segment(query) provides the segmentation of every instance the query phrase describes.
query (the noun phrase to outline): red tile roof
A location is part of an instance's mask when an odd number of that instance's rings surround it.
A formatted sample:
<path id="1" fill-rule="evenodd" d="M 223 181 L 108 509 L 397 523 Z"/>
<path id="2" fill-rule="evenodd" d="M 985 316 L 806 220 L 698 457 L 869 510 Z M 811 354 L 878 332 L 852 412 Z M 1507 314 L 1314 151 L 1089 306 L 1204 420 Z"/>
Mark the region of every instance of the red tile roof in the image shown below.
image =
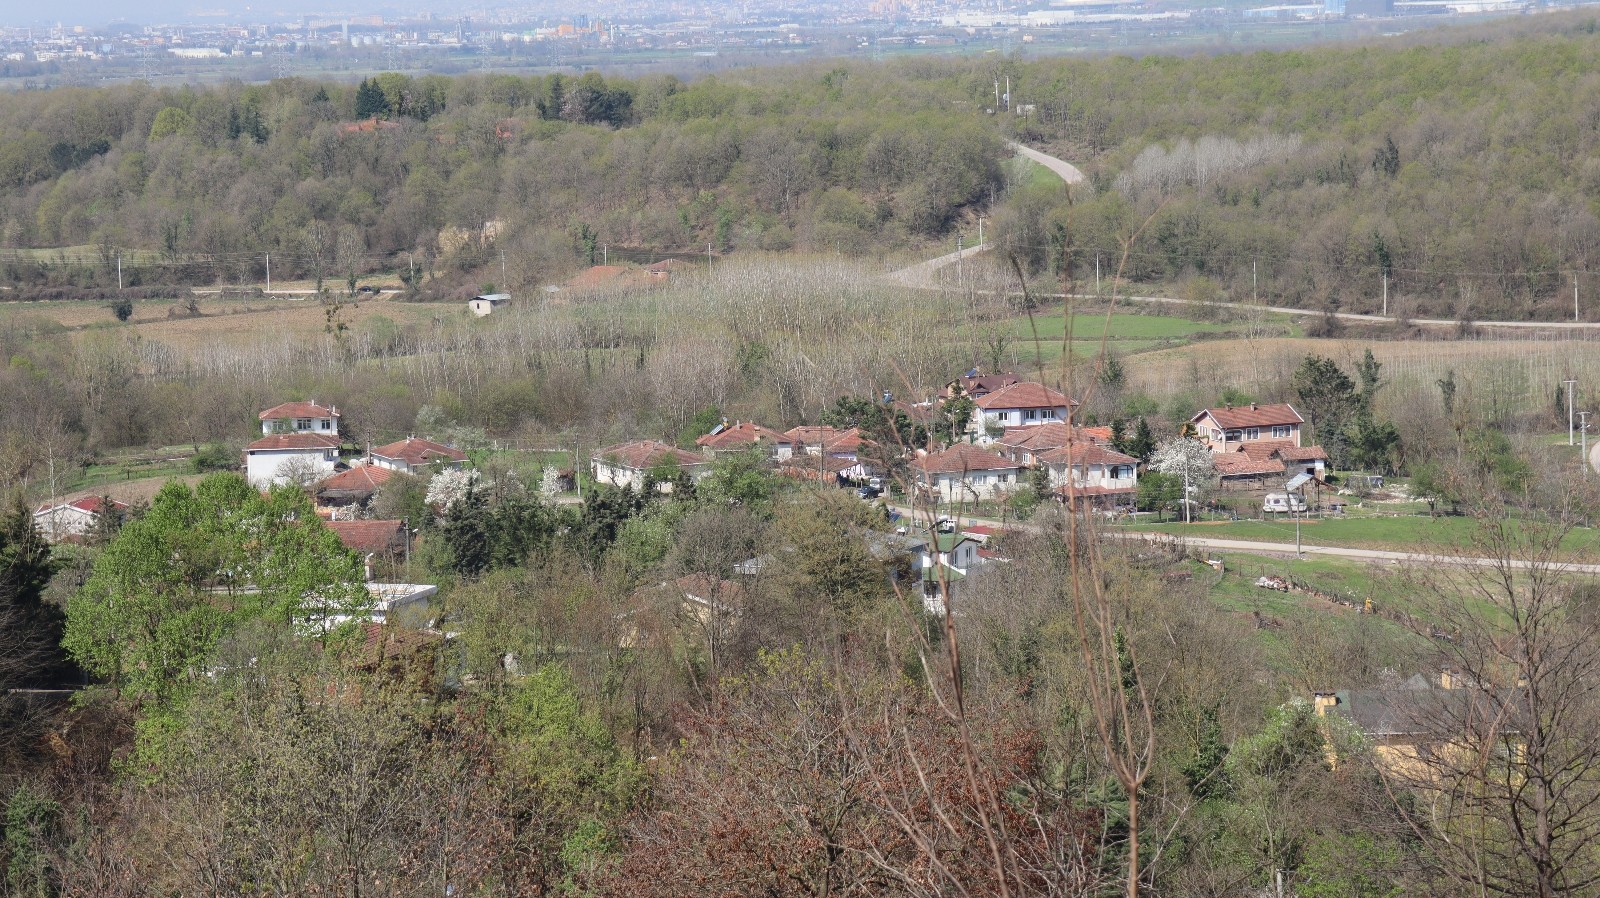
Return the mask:
<path id="1" fill-rule="evenodd" d="M 1021 378 L 1014 374 L 1006 373 L 970 376 L 963 375 L 946 388 L 946 395 L 952 395 L 956 392 L 949 387 L 959 387 L 961 391 L 972 397 L 977 398 L 1004 387 L 1020 382 Z"/>
<path id="2" fill-rule="evenodd" d="M 397 520 L 360 520 L 356 521 L 330 521 L 325 525 L 335 533 L 347 548 L 360 553 L 378 553 L 395 550 L 403 550 L 405 545 L 404 522 Z"/>
<path id="3" fill-rule="evenodd" d="M 1058 408 L 1074 405 L 1064 394 L 1035 382 L 1020 382 L 1003 387 L 975 400 L 975 404 L 981 409 L 987 410 L 996 409 Z"/>
<path id="4" fill-rule="evenodd" d="M 1282 462 L 1276 459 L 1268 459 L 1256 460 L 1243 453 L 1220 453 L 1213 456 L 1213 464 L 1219 475 L 1225 477 L 1259 476 L 1269 474 L 1282 474 L 1286 469 Z"/>
<path id="5" fill-rule="evenodd" d="M 1272 440 L 1257 440 L 1238 443 L 1233 451 L 1245 454 L 1253 460 L 1260 461 L 1270 458 L 1282 450 L 1295 448 L 1294 440 Z"/>
<path id="6" fill-rule="evenodd" d="M 72 508 L 92 514 L 97 514 L 101 512 L 103 507 L 103 497 L 97 496 L 85 496 L 68 502 L 57 504 L 48 503 L 41 504 L 37 510 L 37 514 L 61 508 Z M 111 500 L 112 506 L 119 509 L 126 509 L 130 507 L 125 503 L 115 500 Z"/>
<path id="7" fill-rule="evenodd" d="M 326 406 L 313 402 L 288 402 L 260 412 L 259 420 L 272 420 L 298 418 L 339 418 L 340 414 L 335 407 Z"/>
<path id="8" fill-rule="evenodd" d="M 1109 443 L 1109 428 L 1069 428 L 1065 422 L 1051 421 L 1040 425 L 1008 427 L 996 443 L 1009 449 L 1022 450 L 1038 453 L 1066 445 L 1069 440 L 1086 443 Z"/>
<path id="9" fill-rule="evenodd" d="M 466 459 L 466 452 L 429 440 L 412 437 L 371 450 L 371 456 L 404 461 L 413 466 L 425 465 L 441 459 L 458 462 Z"/>
<path id="10" fill-rule="evenodd" d="M 752 422 L 738 422 L 712 434 L 707 434 L 698 438 L 695 444 L 717 451 L 744 449 L 758 443 L 769 443 L 775 445 L 792 445 L 792 440 L 788 436 Z"/>
<path id="11" fill-rule="evenodd" d="M 707 460 L 701 455 L 685 451 L 656 440 L 641 440 L 612 446 L 598 451 L 592 456 L 596 460 L 613 461 L 622 466 L 635 470 L 645 470 L 664 463 L 675 464 L 679 467 L 706 464 Z"/>
<path id="12" fill-rule="evenodd" d="M 1314 461 L 1318 460 L 1327 461 L 1329 456 L 1321 446 L 1297 447 L 1290 446 L 1278 451 L 1278 456 L 1285 461 L 1292 462 Z"/>
<path id="13" fill-rule="evenodd" d="M 1075 442 L 1070 445 L 1051 450 L 1037 456 L 1038 460 L 1046 464 L 1062 464 L 1085 465 L 1137 465 L 1139 460 L 1115 450 L 1092 442 Z"/>
<path id="14" fill-rule="evenodd" d="M 362 464 L 337 474 L 323 481 L 319 486 L 318 493 L 339 492 L 373 492 L 395 475 L 393 470 L 370 464 Z"/>
<path id="15" fill-rule="evenodd" d="M 323 449 L 338 449 L 342 443 L 339 438 L 331 435 L 309 432 L 297 432 L 298 433 L 275 434 L 262 437 L 246 446 L 246 451 L 277 451 Z"/>
<path id="16" fill-rule="evenodd" d="M 969 471 L 1013 470 L 1018 468 L 1018 464 L 997 454 L 970 444 L 959 444 L 943 451 L 926 455 L 915 460 L 912 465 L 927 474 L 961 473 Z"/>
<path id="17" fill-rule="evenodd" d="M 720 604 L 741 601 L 745 598 L 746 592 L 744 586 L 736 582 L 714 578 L 706 574 L 700 573 L 683 576 L 671 582 L 672 586 L 689 598 L 706 602 L 715 600 Z"/>
<path id="18" fill-rule="evenodd" d="M 1195 415 L 1191 420 L 1197 420 L 1208 413 L 1223 429 L 1234 429 L 1291 424 L 1303 424 L 1304 420 L 1292 406 L 1286 403 L 1279 404 L 1257 405 L 1205 409 Z"/>

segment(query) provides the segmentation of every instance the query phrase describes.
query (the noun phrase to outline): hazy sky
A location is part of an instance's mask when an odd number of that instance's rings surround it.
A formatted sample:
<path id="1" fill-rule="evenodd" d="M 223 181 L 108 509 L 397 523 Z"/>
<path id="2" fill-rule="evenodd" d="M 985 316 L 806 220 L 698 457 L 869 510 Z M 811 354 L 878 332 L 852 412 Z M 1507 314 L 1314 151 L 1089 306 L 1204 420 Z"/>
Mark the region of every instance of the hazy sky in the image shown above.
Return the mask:
<path id="1" fill-rule="evenodd" d="M 269 0 L 261 3 L 243 3 L 226 0 L 70 0 L 54 0 L 48 3 L 36 3 L 25 0 L 0 0 L 0 24 L 43 26 L 58 24 L 97 27 L 113 21 L 124 21 L 142 24 L 191 20 L 204 13 L 226 11 L 225 21 L 275 21 L 307 14 L 325 13 L 336 7 L 325 0 Z M 339 3 L 343 10 L 368 14 L 393 11 L 394 3 L 375 4 Z M 450 4 L 442 1 L 435 9 L 445 12 Z"/>

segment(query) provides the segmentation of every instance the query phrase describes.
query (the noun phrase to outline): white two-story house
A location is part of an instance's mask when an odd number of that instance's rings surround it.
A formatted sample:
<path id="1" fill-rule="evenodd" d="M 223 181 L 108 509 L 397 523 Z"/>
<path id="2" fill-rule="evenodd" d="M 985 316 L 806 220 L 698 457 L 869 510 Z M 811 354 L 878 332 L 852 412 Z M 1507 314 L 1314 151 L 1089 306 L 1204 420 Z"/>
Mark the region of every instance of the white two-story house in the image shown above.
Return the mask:
<path id="1" fill-rule="evenodd" d="M 1020 382 L 1004 386 L 974 400 L 975 407 L 971 429 L 980 443 L 993 442 L 990 432 L 1010 427 L 1040 426 L 1048 423 L 1069 421 L 1071 408 L 1077 404 L 1060 392 L 1035 382 Z"/>
<path id="2" fill-rule="evenodd" d="M 293 484 L 307 487 L 333 474 L 338 461 L 341 442 L 338 430 L 339 414 L 336 408 L 313 402 L 287 402 L 259 413 L 263 436 L 244 448 L 245 477 L 255 488 L 264 490 L 273 485 Z"/>

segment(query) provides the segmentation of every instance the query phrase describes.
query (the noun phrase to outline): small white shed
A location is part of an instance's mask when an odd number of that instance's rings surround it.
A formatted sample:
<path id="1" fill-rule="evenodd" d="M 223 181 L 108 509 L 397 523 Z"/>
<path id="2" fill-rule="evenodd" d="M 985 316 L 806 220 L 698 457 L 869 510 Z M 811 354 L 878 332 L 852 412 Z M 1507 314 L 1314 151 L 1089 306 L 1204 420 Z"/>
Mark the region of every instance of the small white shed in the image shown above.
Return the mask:
<path id="1" fill-rule="evenodd" d="M 511 298 L 510 294 L 500 293 L 475 296 L 469 303 L 469 308 L 476 316 L 481 317 L 489 315 L 497 308 L 508 302 Z"/>

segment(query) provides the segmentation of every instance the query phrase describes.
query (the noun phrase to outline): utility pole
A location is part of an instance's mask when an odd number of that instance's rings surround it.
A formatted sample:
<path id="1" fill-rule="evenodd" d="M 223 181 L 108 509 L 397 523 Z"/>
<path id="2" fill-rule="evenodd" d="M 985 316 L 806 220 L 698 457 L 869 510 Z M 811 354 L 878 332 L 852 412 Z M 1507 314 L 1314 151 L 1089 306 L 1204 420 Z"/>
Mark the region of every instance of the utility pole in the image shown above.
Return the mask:
<path id="1" fill-rule="evenodd" d="M 1304 504 L 1303 484 L 1302 484 L 1298 503 L 1293 493 L 1287 494 L 1293 511 L 1295 515 L 1296 549 L 1296 559 L 1303 558 L 1301 540 L 1301 508 Z"/>
<path id="2" fill-rule="evenodd" d="M 963 245 L 963 235 L 957 234 L 957 257 L 958 283 L 958 287 L 964 284 Z"/>
<path id="3" fill-rule="evenodd" d="M 1573 274 L 1574 317 L 1575 322 L 1580 320 L 1579 306 L 1578 277 L 1576 270 Z"/>
<path id="4" fill-rule="evenodd" d="M 1383 316 L 1387 318 L 1388 288 L 1388 278 L 1386 270 L 1383 275 Z"/>
<path id="5" fill-rule="evenodd" d="M 502 281 L 498 288 L 502 291 L 506 289 L 506 262 L 503 247 L 499 252 L 502 270 Z"/>
<path id="6" fill-rule="evenodd" d="M 1566 386 L 1568 410 L 1569 412 L 1569 447 L 1574 445 L 1574 388 L 1576 381 L 1571 379 L 1563 381 Z"/>
<path id="7" fill-rule="evenodd" d="M 1588 457 L 1586 435 L 1587 437 L 1587 415 L 1590 413 L 1586 411 L 1580 411 L 1580 437 L 1582 447 L 1580 451 L 1580 459 L 1586 479 L 1589 475 L 1590 463 Z"/>
<path id="8" fill-rule="evenodd" d="M 1258 261 L 1253 259 L 1252 262 L 1252 303 L 1258 303 Z"/>
<path id="9" fill-rule="evenodd" d="M 608 244 L 602 244 L 603 254 L 603 265 L 609 266 L 609 249 Z"/>
<path id="10" fill-rule="evenodd" d="M 708 242 L 707 248 L 708 276 L 711 272 L 712 268 L 713 244 Z"/>
<path id="11" fill-rule="evenodd" d="M 1096 292 L 1098 295 L 1101 291 L 1101 270 L 1100 255 L 1097 251 L 1096 256 Z"/>
<path id="12" fill-rule="evenodd" d="M 1012 92 L 1011 79 L 1009 75 L 1006 76 L 1006 88 L 1005 101 L 1006 111 L 1010 112 L 1012 110 L 1013 106 L 1011 95 Z"/>
<path id="13" fill-rule="evenodd" d="M 119 291 L 123 288 L 122 261 L 122 257 L 120 252 L 117 257 L 117 265 L 118 287 Z"/>
<path id="14" fill-rule="evenodd" d="M 1190 481 L 1189 466 L 1186 460 L 1183 470 L 1184 478 L 1184 489 L 1183 504 L 1185 520 L 1185 524 L 1192 523 L 1192 519 L 1190 493 Z"/>
<path id="15" fill-rule="evenodd" d="M 265 256 L 266 284 L 266 292 L 271 293 L 270 251 Z"/>
<path id="16" fill-rule="evenodd" d="M 984 218 L 980 216 L 978 219 L 979 235 L 979 247 L 984 246 Z"/>

